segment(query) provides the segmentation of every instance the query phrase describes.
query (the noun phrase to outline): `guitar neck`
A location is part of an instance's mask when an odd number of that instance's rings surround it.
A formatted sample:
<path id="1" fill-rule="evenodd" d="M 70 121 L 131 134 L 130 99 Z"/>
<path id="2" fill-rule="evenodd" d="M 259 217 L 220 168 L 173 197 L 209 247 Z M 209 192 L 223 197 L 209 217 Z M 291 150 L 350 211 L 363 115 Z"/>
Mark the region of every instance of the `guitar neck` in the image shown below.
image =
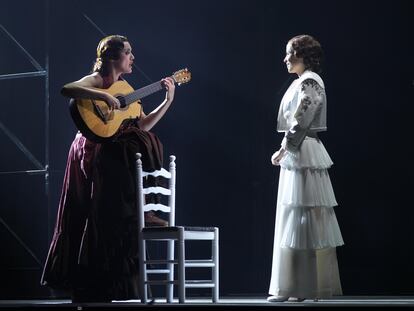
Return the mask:
<path id="1" fill-rule="evenodd" d="M 124 97 L 125 103 L 126 107 L 127 106 L 134 102 L 159 91 L 163 89 L 164 88 L 160 79 L 160 81 L 151 84 L 137 90 L 129 94 Z"/>

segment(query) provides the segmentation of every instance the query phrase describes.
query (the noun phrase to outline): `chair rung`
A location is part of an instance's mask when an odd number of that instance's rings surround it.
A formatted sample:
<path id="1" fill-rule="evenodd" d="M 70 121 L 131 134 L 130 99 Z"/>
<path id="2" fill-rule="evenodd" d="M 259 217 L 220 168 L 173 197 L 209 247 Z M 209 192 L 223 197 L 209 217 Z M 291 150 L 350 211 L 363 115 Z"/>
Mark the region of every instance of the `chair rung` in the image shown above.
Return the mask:
<path id="1" fill-rule="evenodd" d="M 186 260 L 185 263 L 185 267 L 214 267 L 215 265 L 216 264 L 212 261 L 214 260 Z"/>
<path id="2" fill-rule="evenodd" d="M 170 273 L 170 270 L 168 269 L 148 269 L 145 271 L 149 274 L 166 274 Z"/>
<path id="3" fill-rule="evenodd" d="M 161 285 L 174 284 L 178 284 L 178 281 L 174 280 L 176 281 L 160 280 L 148 280 L 150 281 L 146 281 L 143 283 L 150 285 Z"/>
<path id="4" fill-rule="evenodd" d="M 144 188 L 142 192 L 144 194 L 156 194 L 171 195 L 171 191 L 172 190 L 161 187 L 147 187 L 149 188 Z"/>
<path id="5" fill-rule="evenodd" d="M 155 177 L 162 176 L 166 178 L 171 178 L 171 173 L 164 168 L 161 168 L 161 170 L 157 170 L 152 172 L 148 172 L 144 171 L 142 172 L 142 176 L 153 176 Z"/>
<path id="6" fill-rule="evenodd" d="M 167 263 L 177 264 L 178 262 L 178 260 L 164 260 L 160 259 L 162 260 L 148 260 L 144 261 L 144 264 L 169 264 Z"/>
<path id="7" fill-rule="evenodd" d="M 159 204 L 159 203 L 156 204 L 152 203 L 148 203 L 150 204 L 145 204 L 143 208 L 144 208 L 144 212 L 147 212 L 152 210 L 157 211 L 161 211 L 167 213 L 168 213 L 172 210 L 171 209 L 170 207 L 163 204 Z"/>
<path id="8" fill-rule="evenodd" d="M 189 280 L 185 282 L 185 288 L 211 288 L 215 287 L 215 284 L 210 280 Z"/>

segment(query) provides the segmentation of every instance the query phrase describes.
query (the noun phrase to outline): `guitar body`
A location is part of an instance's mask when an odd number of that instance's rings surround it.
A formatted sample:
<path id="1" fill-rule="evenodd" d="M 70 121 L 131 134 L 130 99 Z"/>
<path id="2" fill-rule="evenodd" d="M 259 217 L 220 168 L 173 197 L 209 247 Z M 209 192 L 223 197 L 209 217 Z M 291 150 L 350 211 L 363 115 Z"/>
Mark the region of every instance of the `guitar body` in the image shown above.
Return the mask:
<path id="1" fill-rule="evenodd" d="M 111 109 L 105 101 L 86 99 L 72 99 L 70 102 L 70 112 L 75 124 L 82 134 L 90 140 L 96 142 L 104 142 L 110 140 L 115 135 L 122 124 L 125 120 L 139 118 L 142 111 L 142 107 L 139 101 L 136 101 L 123 108 L 117 109 Z M 102 91 L 106 92 L 118 98 L 121 98 L 135 91 L 126 81 L 116 81 L 107 89 L 102 89 Z"/>
<path id="2" fill-rule="evenodd" d="M 141 117 L 142 109 L 140 99 L 164 89 L 162 80 L 152 83 L 135 91 L 126 81 L 123 80 L 114 82 L 108 89 L 100 89 L 110 94 L 119 99 L 123 108 L 115 109 L 111 109 L 105 101 L 86 99 L 72 99 L 69 106 L 71 115 L 74 122 L 77 127 L 85 137 L 92 141 L 100 143 L 111 140 L 118 131 L 124 121 L 139 118 Z M 170 77 L 179 85 L 191 81 L 191 72 L 186 68 L 177 71 Z"/>

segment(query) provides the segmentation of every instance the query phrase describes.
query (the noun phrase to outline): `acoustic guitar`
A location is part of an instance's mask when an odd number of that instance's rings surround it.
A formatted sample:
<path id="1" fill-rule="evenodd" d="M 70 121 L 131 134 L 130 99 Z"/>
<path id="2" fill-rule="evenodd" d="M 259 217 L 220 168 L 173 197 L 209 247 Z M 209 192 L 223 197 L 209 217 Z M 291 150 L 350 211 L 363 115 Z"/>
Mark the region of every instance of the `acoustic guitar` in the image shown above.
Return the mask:
<path id="1" fill-rule="evenodd" d="M 110 140 L 116 134 L 120 127 L 126 120 L 133 119 L 140 117 L 142 108 L 139 100 L 163 89 L 164 89 L 161 80 L 139 89 L 135 90 L 124 80 L 114 82 L 108 89 L 101 89 L 119 99 L 121 106 L 119 109 L 112 109 L 105 101 L 88 99 L 71 99 L 69 107 L 72 118 L 75 124 L 81 133 L 90 140 L 96 142 L 104 142 Z M 191 74 L 187 68 L 175 72 L 171 77 L 178 85 L 191 81 Z"/>

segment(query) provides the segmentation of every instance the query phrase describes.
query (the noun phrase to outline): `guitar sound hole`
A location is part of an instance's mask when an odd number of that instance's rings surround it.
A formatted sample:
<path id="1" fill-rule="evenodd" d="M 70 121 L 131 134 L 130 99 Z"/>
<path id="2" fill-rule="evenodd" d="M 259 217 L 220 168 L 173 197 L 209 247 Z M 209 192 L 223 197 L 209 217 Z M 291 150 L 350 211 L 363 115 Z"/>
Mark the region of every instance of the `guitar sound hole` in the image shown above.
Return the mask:
<path id="1" fill-rule="evenodd" d="M 124 97 L 122 96 L 118 96 L 116 97 L 120 102 L 120 108 L 125 108 L 126 106 L 126 102 Z"/>

